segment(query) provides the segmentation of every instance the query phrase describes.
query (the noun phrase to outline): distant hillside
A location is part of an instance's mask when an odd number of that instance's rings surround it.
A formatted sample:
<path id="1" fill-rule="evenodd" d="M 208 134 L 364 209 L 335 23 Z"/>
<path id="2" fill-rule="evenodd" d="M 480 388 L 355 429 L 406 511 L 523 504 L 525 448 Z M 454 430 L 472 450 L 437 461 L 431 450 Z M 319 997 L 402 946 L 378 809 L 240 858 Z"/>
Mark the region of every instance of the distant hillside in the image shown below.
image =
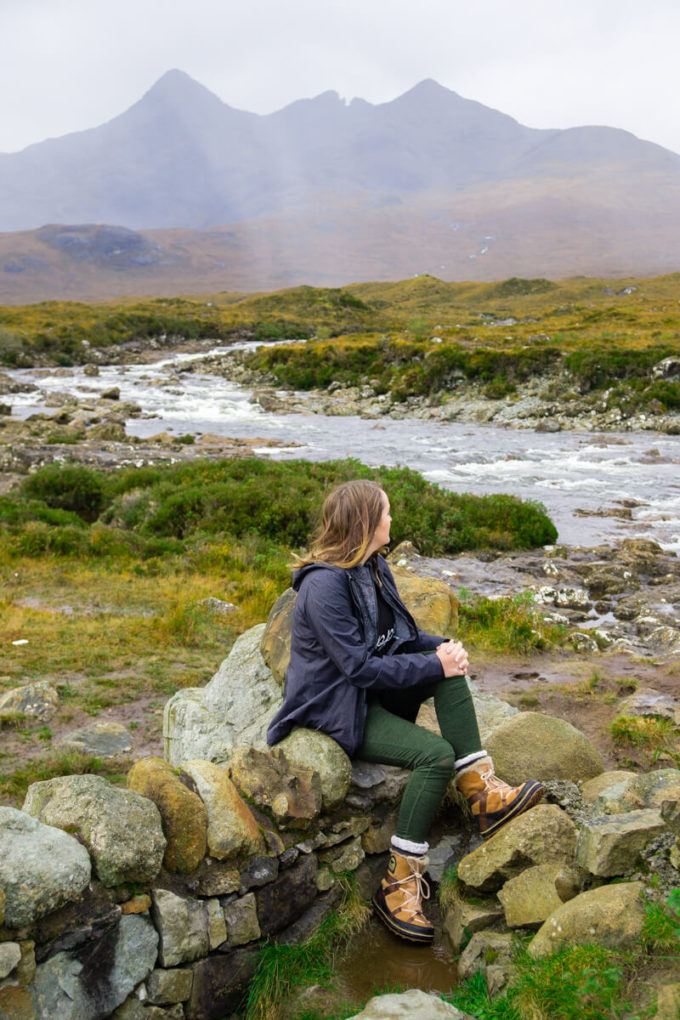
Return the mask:
<path id="1" fill-rule="evenodd" d="M 375 106 L 359 99 L 346 104 L 332 91 L 263 116 L 232 109 L 182 72 L 170 71 L 132 108 L 100 127 L 33 145 L 20 153 L 0 155 L 0 301 L 11 303 L 53 297 L 96 297 L 279 287 L 301 282 L 330 286 L 361 279 L 395 279 L 427 271 L 444 279 L 497 279 L 511 275 L 559 277 L 577 273 L 614 276 L 668 272 L 680 267 L 680 156 L 628 133 L 604 127 L 537 131 L 427 80 L 391 102 Z"/>

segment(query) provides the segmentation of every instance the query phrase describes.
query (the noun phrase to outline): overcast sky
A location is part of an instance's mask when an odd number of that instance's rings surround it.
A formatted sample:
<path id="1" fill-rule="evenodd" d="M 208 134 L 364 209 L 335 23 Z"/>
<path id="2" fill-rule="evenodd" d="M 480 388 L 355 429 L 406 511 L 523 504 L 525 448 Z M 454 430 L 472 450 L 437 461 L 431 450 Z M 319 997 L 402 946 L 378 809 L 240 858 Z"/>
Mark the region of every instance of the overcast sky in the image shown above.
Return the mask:
<path id="1" fill-rule="evenodd" d="M 101 124 L 127 109 L 166 71 L 175 67 L 188 73 L 232 107 L 268 114 L 293 101 L 333 89 L 349 100 L 356 95 L 374 103 L 388 102 L 425 78 L 510 115 L 525 125 L 542 128 L 597 124 L 623 128 L 680 153 L 680 3 L 676 0 L 389 0 L 153 0 L 0 0 L 0 92 L 0 152 L 16 151 L 34 142 Z"/>

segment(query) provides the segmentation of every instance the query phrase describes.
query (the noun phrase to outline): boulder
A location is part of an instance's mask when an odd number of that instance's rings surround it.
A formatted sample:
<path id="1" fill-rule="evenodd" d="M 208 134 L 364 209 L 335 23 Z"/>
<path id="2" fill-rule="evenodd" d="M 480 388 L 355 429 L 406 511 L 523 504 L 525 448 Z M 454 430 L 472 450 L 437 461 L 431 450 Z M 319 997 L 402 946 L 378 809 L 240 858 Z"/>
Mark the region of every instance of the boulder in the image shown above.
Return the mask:
<path id="1" fill-rule="evenodd" d="M 0 945 L 0 980 L 6 978 L 18 965 L 22 958 L 22 953 L 20 945 L 15 942 L 2 942 Z"/>
<path id="2" fill-rule="evenodd" d="M 220 861 L 241 855 L 262 855 L 265 851 L 264 843 L 257 824 L 250 810 L 225 772 L 212 762 L 196 760 L 185 764 L 183 770 L 193 780 L 207 811 L 207 844 L 210 855 Z"/>
<path id="3" fill-rule="evenodd" d="M 152 971 L 157 957 L 158 935 L 149 918 L 142 915 L 129 915 L 121 918 L 119 925 L 109 930 L 98 940 L 92 940 L 72 952 L 59 952 L 38 967 L 31 991 L 37 1017 L 65 1020 L 99 1020 L 109 1016 Z"/>
<path id="4" fill-rule="evenodd" d="M 667 829 L 659 811 L 655 809 L 643 809 L 622 814 L 594 817 L 584 823 L 580 831 L 577 844 L 576 858 L 579 865 L 594 875 L 608 877 L 626 874 L 636 866 L 641 851 L 654 839 Z"/>
<path id="5" fill-rule="evenodd" d="M 641 941 L 645 917 L 645 910 L 642 897 L 643 887 L 641 883 L 633 882 L 607 885 L 584 892 L 557 908 L 544 923 L 530 944 L 528 950 L 532 957 L 537 958 L 553 952 L 566 945 L 594 943 L 615 949 L 634 946 Z"/>
<path id="6" fill-rule="evenodd" d="M 248 745 L 266 748 L 266 728 L 282 702 L 282 691 L 263 660 L 259 647 L 264 628 L 263 624 L 249 629 L 237 639 L 229 655 L 222 663 L 218 671 L 205 687 L 180 690 L 166 703 L 163 722 L 164 756 L 175 768 L 188 760 L 204 760 L 226 765 L 237 746 Z"/>
<path id="7" fill-rule="evenodd" d="M 613 787 L 626 782 L 626 781 L 635 777 L 637 773 L 627 770 L 612 770 L 600 774 L 582 784 L 582 793 L 583 799 L 586 804 L 594 804 L 597 800 L 600 794 Z"/>
<path id="8" fill-rule="evenodd" d="M 317 771 L 320 780 L 323 811 L 332 811 L 341 805 L 348 793 L 352 780 L 352 764 L 346 753 L 334 739 L 318 731 L 299 728 L 294 730 L 277 745 L 292 766 L 299 769 Z"/>
<path id="9" fill-rule="evenodd" d="M 449 585 L 439 578 L 419 576 L 411 571 L 395 564 L 391 568 L 400 596 L 420 629 L 430 634 L 441 635 L 448 638 L 454 636 L 458 627 L 458 614 L 459 600 Z"/>
<path id="10" fill-rule="evenodd" d="M 352 1016 L 348 1020 L 471 1020 L 469 1016 L 437 996 L 418 989 L 411 989 L 401 993 L 392 993 L 376 996 L 369 1001 L 361 1012 Z"/>
<path id="11" fill-rule="evenodd" d="M 604 768 L 600 754 L 586 736 L 566 721 L 534 712 L 520 712 L 497 727 L 485 740 L 486 749 L 493 758 L 497 774 L 510 785 L 519 785 L 529 778 L 545 779 L 587 780 L 603 772 Z"/>
<path id="12" fill-rule="evenodd" d="M 59 706 L 59 696 L 54 687 L 47 681 L 43 680 L 8 690 L 0 694 L 0 715 L 19 713 L 45 722 L 52 718 Z"/>
<path id="13" fill-rule="evenodd" d="M 153 801 L 159 810 L 167 843 L 163 862 L 168 871 L 190 874 L 198 867 L 207 850 L 207 811 L 200 797 L 185 785 L 172 767 L 162 759 L 155 757 L 147 757 L 137 761 L 126 777 L 128 788 Z"/>
<path id="14" fill-rule="evenodd" d="M 127 882 L 149 883 L 159 872 L 166 846 L 160 815 L 154 803 L 137 793 L 114 786 L 101 777 L 86 774 L 60 777 L 32 784 L 28 790 L 22 810 L 48 824 L 75 833 L 90 853 L 96 873 L 105 886 L 114 886 Z"/>
<path id="15" fill-rule="evenodd" d="M 652 772 L 635 774 L 622 782 L 603 791 L 598 797 L 594 806 L 594 814 L 617 814 L 644 808 L 660 808 L 665 800 L 680 800 L 680 769 L 661 769 Z"/>
<path id="16" fill-rule="evenodd" d="M 91 754 L 106 758 L 128 753 L 132 750 L 133 742 L 130 731 L 123 725 L 117 722 L 104 720 L 93 722 L 79 730 L 72 731 L 58 742 L 59 747 L 74 750 L 84 754 Z"/>
<path id="17" fill-rule="evenodd" d="M 507 925 L 511 928 L 520 927 L 538 928 L 561 904 L 577 895 L 581 887 L 580 877 L 574 868 L 559 864 L 552 863 L 536 865 L 529 868 L 507 881 L 498 894 L 498 898 L 502 904 Z"/>
<path id="18" fill-rule="evenodd" d="M 492 838 L 462 859 L 458 868 L 458 877 L 467 887 L 483 892 L 495 892 L 509 879 L 519 874 L 531 865 L 546 864 L 573 865 L 577 838 L 577 829 L 565 813 L 557 805 L 539 805 L 509 822 Z"/>
<path id="19" fill-rule="evenodd" d="M 91 875 L 91 861 L 86 849 L 72 836 L 59 829 L 46 825 L 22 812 L 10 807 L 0 807 L 0 884 L 5 896 L 4 923 L 9 929 L 17 929 L 30 924 L 76 898 L 88 885 Z"/>
<path id="20" fill-rule="evenodd" d="M 241 747 L 235 752 L 231 762 L 230 771 L 233 782 L 240 792 L 259 807 L 269 811 L 279 825 L 297 828 L 307 828 L 312 820 L 320 813 L 322 802 L 321 784 L 318 771 L 292 767 L 283 751 L 278 746 L 268 751 L 261 751 L 251 747 Z"/>

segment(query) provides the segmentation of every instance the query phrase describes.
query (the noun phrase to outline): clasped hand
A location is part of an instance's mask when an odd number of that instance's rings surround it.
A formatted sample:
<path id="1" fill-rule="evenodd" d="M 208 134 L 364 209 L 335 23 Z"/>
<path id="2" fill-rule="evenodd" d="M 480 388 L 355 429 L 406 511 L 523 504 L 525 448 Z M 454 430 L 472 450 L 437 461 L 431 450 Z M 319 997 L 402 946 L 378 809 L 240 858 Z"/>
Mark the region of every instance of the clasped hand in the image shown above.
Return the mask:
<path id="1" fill-rule="evenodd" d="M 468 668 L 468 656 L 466 651 L 461 642 L 452 639 L 439 645 L 436 650 L 436 654 L 442 665 L 445 677 L 467 674 Z"/>

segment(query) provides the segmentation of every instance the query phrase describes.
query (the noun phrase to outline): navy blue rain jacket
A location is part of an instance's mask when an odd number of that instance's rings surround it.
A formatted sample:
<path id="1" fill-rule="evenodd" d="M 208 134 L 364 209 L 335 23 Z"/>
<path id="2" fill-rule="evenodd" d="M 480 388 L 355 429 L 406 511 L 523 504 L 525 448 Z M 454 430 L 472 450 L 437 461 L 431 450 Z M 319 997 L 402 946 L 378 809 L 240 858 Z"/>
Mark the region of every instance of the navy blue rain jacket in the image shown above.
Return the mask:
<path id="1" fill-rule="evenodd" d="M 293 586 L 298 592 L 293 619 L 290 663 L 287 669 L 283 704 L 268 728 L 267 739 L 270 746 L 283 739 L 296 726 L 319 730 L 334 738 L 350 756 L 355 755 L 363 740 L 368 693 L 409 688 L 441 679 L 445 675 L 438 657 L 431 653 L 445 638 L 421 632 L 400 598 L 392 575 L 383 557 L 377 556 L 376 562 L 347 569 L 324 563 L 309 564 L 294 573 Z M 395 615 L 395 637 L 387 655 L 375 655 L 378 613 L 376 592 L 372 573 L 377 568 L 383 595 Z"/>

